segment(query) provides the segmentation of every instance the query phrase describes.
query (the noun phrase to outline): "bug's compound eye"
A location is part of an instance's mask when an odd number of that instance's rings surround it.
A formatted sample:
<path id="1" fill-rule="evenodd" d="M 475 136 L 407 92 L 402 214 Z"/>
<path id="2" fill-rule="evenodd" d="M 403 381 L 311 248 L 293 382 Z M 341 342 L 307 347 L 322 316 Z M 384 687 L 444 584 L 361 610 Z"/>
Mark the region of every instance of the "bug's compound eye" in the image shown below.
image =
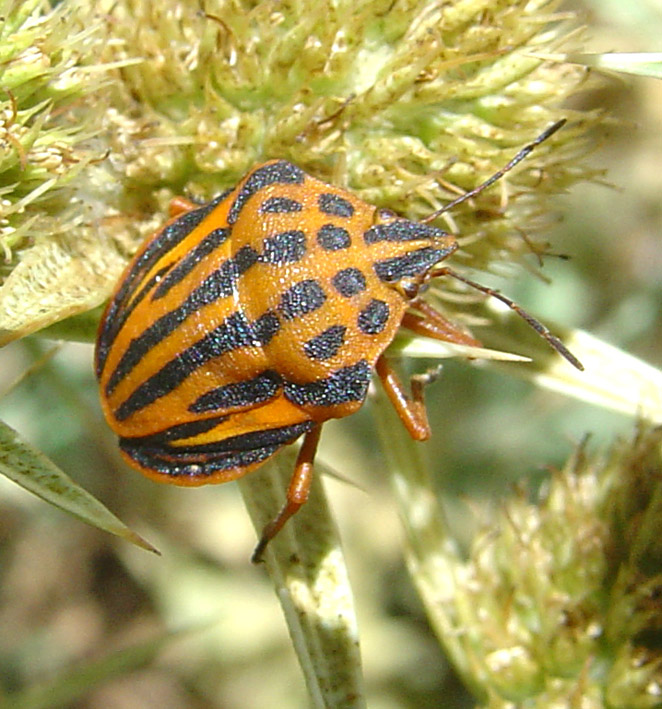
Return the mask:
<path id="1" fill-rule="evenodd" d="M 389 222 L 391 222 L 399 217 L 395 212 L 387 208 L 379 208 L 375 211 L 374 218 L 374 224 L 377 225 Z"/>

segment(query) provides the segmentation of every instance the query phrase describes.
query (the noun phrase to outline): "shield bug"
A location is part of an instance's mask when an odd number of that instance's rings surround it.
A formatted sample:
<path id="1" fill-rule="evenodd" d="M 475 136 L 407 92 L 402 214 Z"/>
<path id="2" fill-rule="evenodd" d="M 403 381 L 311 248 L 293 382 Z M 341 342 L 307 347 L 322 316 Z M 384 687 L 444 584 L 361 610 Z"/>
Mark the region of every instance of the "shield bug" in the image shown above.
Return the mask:
<path id="1" fill-rule="evenodd" d="M 265 528 L 252 558 L 259 561 L 267 544 L 306 500 L 322 425 L 328 419 L 348 416 L 362 406 L 374 371 L 412 438 L 424 441 L 430 434 L 423 396 L 424 378 L 414 377 L 407 392 L 383 354 L 401 326 L 436 339 L 479 346 L 476 340 L 441 315 L 418 295 L 429 280 L 448 275 L 507 303 L 575 367 L 582 366 L 549 330 L 504 296 L 439 265 L 457 249 L 455 237 L 429 224 L 444 212 L 486 189 L 562 126 L 563 120 L 550 127 L 484 183 L 417 223 L 360 200 L 350 192 L 321 182 L 286 160 L 274 160 L 253 168 L 236 186 L 203 207 L 176 201 L 180 214 L 142 245 L 122 276 L 101 320 L 96 350 L 96 367 L 104 413 L 129 464 L 155 480 L 186 486 L 225 482 L 249 473 L 287 445 L 304 436 L 283 508 Z"/>

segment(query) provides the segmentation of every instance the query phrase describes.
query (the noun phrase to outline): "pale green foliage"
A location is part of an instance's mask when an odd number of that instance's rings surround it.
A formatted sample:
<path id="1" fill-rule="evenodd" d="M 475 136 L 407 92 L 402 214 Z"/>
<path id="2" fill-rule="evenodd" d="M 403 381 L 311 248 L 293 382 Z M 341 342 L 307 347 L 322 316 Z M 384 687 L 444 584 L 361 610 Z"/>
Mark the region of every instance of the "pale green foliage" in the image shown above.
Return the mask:
<path id="1" fill-rule="evenodd" d="M 0 204 L 0 242 L 5 252 L 21 244 L 23 240 L 56 231 L 66 223 L 61 214 L 76 191 L 72 184 L 91 160 L 101 158 L 102 151 L 85 151 L 83 144 L 100 125 L 98 113 L 77 110 L 76 102 L 88 94 L 99 90 L 101 79 L 92 66 L 85 67 L 98 40 L 100 26 L 86 23 L 85 6 L 78 6 L 75 13 L 71 4 L 52 11 L 44 0 L 30 0 L 25 2 L 5 2 L 2 14 L 5 19 L 0 28 L 0 184 L 3 200 Z"/>
<path id="2" fill-rule="evenodd" d="M 101 26 L 87 5 L 75 2 L 62 3 L 54 10 L 45 0 L 5 1 L 0 29 L 0 178 L 0 247 L 12 271 L 0 289 L 0 342 L 6 342 L 66 316 L 99 305 L 112 285 L 112 271 L 122 263 L 113 249 L 101 249 L 95 221 L 106 212 L 99 210 L 100 191 L 92 202 L 81 193 L 93 179 L 93 164 L 104 158 L 105 148 L 102 142 L 90 138 L 100 131 L 105 105 L 101 99 L 105 78 L 93 58 L 102 38 Z"/>

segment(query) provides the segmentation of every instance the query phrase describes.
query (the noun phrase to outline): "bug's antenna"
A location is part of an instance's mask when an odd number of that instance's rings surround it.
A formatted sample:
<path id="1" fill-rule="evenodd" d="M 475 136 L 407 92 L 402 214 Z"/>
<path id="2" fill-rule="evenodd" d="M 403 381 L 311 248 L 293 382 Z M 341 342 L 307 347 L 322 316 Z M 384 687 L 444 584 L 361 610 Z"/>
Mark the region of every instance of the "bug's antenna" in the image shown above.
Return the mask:
<path id="1" fill-rule="evenodd" d="M 524 147 L 505 165 L 485 181 L 473 189 L 457 198 L 436 211 L 419 220 L 422 223 L 429 223 L 451 209 L 471 198 L 477 195 L 492 185 L 523 160 L 540 144 L 546 140 L 557 131 L 566 123 L 566 119 L 561 119 L 549 127 L 535 139 Z"/>
<path id="2" fill-rule="evenodd" d="M 571 364 L 580 371 L 584 371 L 584 366 L 547 327 L 528 313 L 520 306 L 512 300 L 498 291 L 480 284 L 463 276 L 452 269 L 447 267 L 442 267 L 430 273 L 430 277 L 434 278 L 438 277 L 447 276 L 454 278 L 487 295 L 494 297 L 502 302 L 522 318 L 562 356 Z"/>

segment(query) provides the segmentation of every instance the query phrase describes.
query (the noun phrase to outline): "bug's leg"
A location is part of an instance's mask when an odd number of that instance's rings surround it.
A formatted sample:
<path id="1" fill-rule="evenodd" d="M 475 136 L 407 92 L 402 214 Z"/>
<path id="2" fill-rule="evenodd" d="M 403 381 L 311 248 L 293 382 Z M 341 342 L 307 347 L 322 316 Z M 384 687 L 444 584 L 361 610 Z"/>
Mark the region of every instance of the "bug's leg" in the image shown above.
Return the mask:
<path id="1" fill-rule="evenodd" d="M 418 334 L 439 340 L 469 346 L 479 347 L 483 344 L 465 332 L 445 317 L 423 299 L 416 299 L 410 303 L 410 307 L 417 312 L 406 312 L 402 321 L 402 326 Z"/>
<path id="2" fill-rule="evenodd" d="M 428 278 L 435 278 L 449 276 L 466 284 L 476 290 L 499 300 L 519 316 L 542 337 L 562 356 L 572 365 L 580 371 L 584 371 L 584 366 L 546 326 L 528 313 L 523 308 L 499 291 L 482 285 L 460 274 L 447 266 L 428 272 Z"/>
<path id="3" fill-rule="evenodd" d="M 181 216 L 183 214 L 199 207 L 200 205 L 193 202 L 181 196 L 175 196 L 170 200 L 169 207 L 169 214 L 170 218 Z"/>
<path id="4" fill-rule="evenodd" d="M 413 376 L 410 380 L 411 394 L 407 393 L 406 389 L 383 355 L 376 361 L 375 370 L 381 381 L 387 395 L 408 432 L 414 440 L 421 441 L 427 440 L 431 433 L 424 400 L 424 387 L 435 379 L 439 370 L 434 369 L 422 374 Z"/>
<path id="5" fill-rule="evenodd" d="M 321 425 L 318 424 L 305 435 L 298 455 L 287 493 L 286 503 L 275 518 L 264 527 L 261 537 L 251 556 L 252 563 L 261 563 L 264 552 L 269 541 L 275 537 L 285 524 L 300 508 L 307 501 L 312 480 L 314 459 L 321 433 Z"/>

